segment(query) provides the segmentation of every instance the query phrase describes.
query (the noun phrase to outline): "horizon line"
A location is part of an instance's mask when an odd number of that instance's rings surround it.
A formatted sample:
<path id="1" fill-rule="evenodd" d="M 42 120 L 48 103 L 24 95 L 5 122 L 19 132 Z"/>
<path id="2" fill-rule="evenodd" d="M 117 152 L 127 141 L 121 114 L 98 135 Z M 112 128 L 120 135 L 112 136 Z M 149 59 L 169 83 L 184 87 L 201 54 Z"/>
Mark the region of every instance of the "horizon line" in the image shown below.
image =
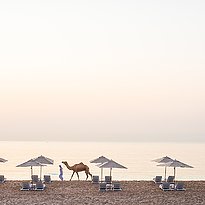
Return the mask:
<path id="1" fill-rule="evenodd" d="M 45 143 L 52 142 L 65 142 L 82 143 L 167 143 L 165 144 L 170 143 L 190 143 L 188 144 L 193 143 L 205 143 L 205 139 L 204 141 L 199 141 L 201 140 L 197 141 L 144 141 L 126 140 L 128 141 L 122 140 L 119 141 L 115 140 L 102 141 L 98 140 L 99 141 L 91 140 L 84 141 L 78 140 L 0 140 L 0 142 L 47 142 Z"/>

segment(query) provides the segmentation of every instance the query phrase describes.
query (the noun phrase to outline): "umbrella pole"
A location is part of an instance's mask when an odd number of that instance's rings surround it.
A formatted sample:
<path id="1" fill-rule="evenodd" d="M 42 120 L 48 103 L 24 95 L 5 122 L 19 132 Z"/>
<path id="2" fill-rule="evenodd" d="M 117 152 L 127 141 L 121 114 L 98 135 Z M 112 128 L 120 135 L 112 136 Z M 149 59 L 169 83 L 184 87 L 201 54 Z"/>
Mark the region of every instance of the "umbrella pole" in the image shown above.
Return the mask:
<path id="1" fill-rule="evenodd" d="M 112 183 L 112 175 L 111 177 L 112 168 L 110 168 L 110 177 Z"/>
<path id="2" fill-rule="evenodd" d="M 32 178 L 33 172 L 32 165 L 31 168 L 31 180 Z"/>
<path id="3" fill-rule="evenodd" d="M 103 168 L 101 168 L 101 183 L 103 180 Z"/>
<path id="4" fill-rule="evenodd" d="M 174 167 L 174 181 L 177 181 L 175 180 L 176 172 L 176 167 Z"/>
<path id="5" fill-rule="evenodd" d="M 31 165 L 31 176 L 32 186 L 33 188 L 33 178 L 32 180 L 33 170 Z"/>
<path id="6" fill-rule="evenodd" d="M 165 182 L 166 180 L 166 171 L 167 167 L 165 165 Z"/>
<path id="7" fill-rule="evenodd" d="M 42 174 L 42 166 L 40 166 L 40 180 L 41 182 Z"/>

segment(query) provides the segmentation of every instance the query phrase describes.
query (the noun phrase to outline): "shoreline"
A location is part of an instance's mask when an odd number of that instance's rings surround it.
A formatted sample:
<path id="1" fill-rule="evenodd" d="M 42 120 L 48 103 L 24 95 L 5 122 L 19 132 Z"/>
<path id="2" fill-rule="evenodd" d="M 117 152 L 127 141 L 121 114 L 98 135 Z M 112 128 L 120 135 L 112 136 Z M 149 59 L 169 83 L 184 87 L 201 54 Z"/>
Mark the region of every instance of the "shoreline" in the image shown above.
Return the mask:
<path id="1" fill-rule="evenodd" d="M 115 180 L 114 178 L 113 182 L 153 182 L 153 180 L 147 179 L 131 180 Z M 178 182 L 186 182 L 184 183 L 189 182 L 187 183 L 192 182 L 205 182 L 205 179 L 190 179 L 192 180 L 188 179 L 186 180 L 182 179 L 184 180 L 176 180 L 176 184 Z M 7 180 L 4 182 L 16 182 L 29 181 L 32 179 L 10 179 L 4 178 Z M 76 179 L 72 179 L 71 183 L 73 181 L 78 182 L 76 181 L 83 182 L 91 182 L 91 180 L 90 179 L 86 181 L 87 180 L 81 180 L 83 179 L 78 180 Z M 52 180 L 52 182 L 61 182 L 60 180 Z M 67 179 L 62 182 L 71 182 L 69 181 L 71 180 L 67 180 Z M 162 182 L 164 182 L 163 180 Z"/>
<path id="2" fill-rule="evenodd" d="M 205 180 L 199 181 L 183 181 L 185 185 L 186 191 L 162 191 L 158 186 L 158 185 L 151 181 L 120 181 L 122 189 L 122 191 L 117 191 L 99 192 L 99 184 L 92 184 L 91 181 L 54 181 L 50 184 L 46 184 L 46 189 L 43 191 L 20 191 L 21 183 L 23 181 L 28 181 L 26 180 L 9 180 L 4 183 L 0 185 L 0 204 L 41 204 L 48 205 L 55 204 L 69 204 L 76 205 L 83 204 L 88 204 L 92 205 L 97 204 L 126 204 L 130 205 L 139 204 L 184 204 L 188 205 L 199 204 L 205 204 Z"/>

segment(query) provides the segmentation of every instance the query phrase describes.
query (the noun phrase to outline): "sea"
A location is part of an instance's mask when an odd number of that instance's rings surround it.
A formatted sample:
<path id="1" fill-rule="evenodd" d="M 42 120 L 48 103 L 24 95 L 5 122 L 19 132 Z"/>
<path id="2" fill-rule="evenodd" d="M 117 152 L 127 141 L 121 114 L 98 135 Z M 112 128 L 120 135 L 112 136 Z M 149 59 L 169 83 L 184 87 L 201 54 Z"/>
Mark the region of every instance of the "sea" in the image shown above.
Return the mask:
<path id="1" fill-rule="evenodd" d="M 115 161 L 128 169 L 112 169 L 112 176 L 113 180 L 152 180 L 154 176 L 159 175 L 164 176 L 164 167 L 159 166 L 154 162 L 152 160 L 166 156 L 176 159 L 195 168 L 176 168 L 176 180 L 205 180 L 205 144 L 201 143 L 161 143 L 115 142 L 71 142 L 53 141 L 49 142 L 41 141 L 0 141 L 0 157 L 9 160 L 4 163 L 0 163 L 0 175 L 4 175 L 7 180 L 29 180 L 31 176 L 31 171 L 30 167 L 15 167 L 18 165 L 30 159 L 35 158 L 41 155 L 45 156 L 54 160 L 54 165 L 43 166 L 43 175 L 47 174 L 51 175 L 52 180 L 59 180 L 59 165 L 62 165 L 64 180 L 69 180 L 72 174 L 72 171 L 67 169 L 61 162 L 66 160 L 70 166 L 82 162 L 89 166 L 91 174 L 100 176 L 101 170 L 96 164 L 90 163 L 90 161 L 99 157 L 100 156 L 104 156 Z M 40 167 L 33 167 L 33 174 L 40 174 Z M 167 175 L 173 175 L 173 167 L 167 167 Z M 80 180 L 85 180 L 86 176 L 84 172 L 79 172 Z M 103 176 L 110 174 L 110 169 L 107 168 L 103 169 Z M 73 180 L 77 180 L 77 176 L 73 175 Z"/>

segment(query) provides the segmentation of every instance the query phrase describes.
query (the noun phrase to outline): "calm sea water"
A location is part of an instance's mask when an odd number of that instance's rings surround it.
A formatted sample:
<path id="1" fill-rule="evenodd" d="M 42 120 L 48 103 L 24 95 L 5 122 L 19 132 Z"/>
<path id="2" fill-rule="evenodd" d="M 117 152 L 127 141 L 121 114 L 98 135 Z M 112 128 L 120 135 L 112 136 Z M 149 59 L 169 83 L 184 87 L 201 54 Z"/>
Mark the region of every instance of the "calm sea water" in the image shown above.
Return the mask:
<path id="1" fill-rule="evenodd" d="M 118 162 L 128 168 L 127 170 L 121 169 L 113 169 L 113 179 L 118 180 L 149 180 L 158 175 L 163 175 L 164 171 L 164 167 L 157 167 L 155 163 L 150 161 L 153 159 L 168 155 L 173 158 L 193 166 L 193 169 L 177 168 L 177 180 L 205 180 L 205 153 L 204 144 L 197 144 L 181 143 L 177 144 L 173 143 L 166 144 L 160 143 L 112 143 L 98 142 L 100 143 L 92 142 L 4 142 L 0 142 L 0 157 L 7 159 L 8 162 L 0 164 L 0 174 L 4 174 L 8 180 L 20 179 L 18 180 L 26 179 L 30 179 L 30 167 L 20 168 L 15 166 L 37 156 L 42 155 L 54 159 L 54 165 L 43 167 L 43 174 L 50 174 L 53 180 L 58 180 L 59 168 L 58 167 L 62 160 L 66 160 L 70 166 L 71 165 L 82 162 L 90 167 L 90 172 L 94 175 L 100 175 L 100 169 L 95 164 L 91 164 L 89 161 L 103 155 Z M 72 172 L 63 165 L 64 176 L 65 180 L 69 180 L 71 176 Z M 173 175 L 173 168 L 168 168 L 167 175 Z M 34 174 L 39 174 L 39 167 L 34 167 Z M 85 172 L 80 172 L 80 179 L 85 179 Z M 104 175 L 109 175 L 109 169 L 104 169 Z M 73 180 L 78 178 L 74 175 Z"/>

